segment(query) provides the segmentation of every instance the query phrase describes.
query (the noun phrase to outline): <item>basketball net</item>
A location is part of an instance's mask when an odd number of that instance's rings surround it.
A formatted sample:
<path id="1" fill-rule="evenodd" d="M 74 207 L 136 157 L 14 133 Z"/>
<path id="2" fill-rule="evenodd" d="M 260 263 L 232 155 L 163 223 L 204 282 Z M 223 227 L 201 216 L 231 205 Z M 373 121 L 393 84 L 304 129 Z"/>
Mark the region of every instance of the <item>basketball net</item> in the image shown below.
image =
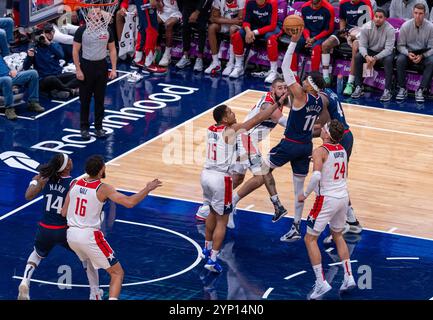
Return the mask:
<path id="1" fill-rule="evenodd" d="M 112 20 L 113 14 L 117 7 L 118 0 L 64 0 L 64 4 L 70 6 L 72 11 L 78 8 L 83 16 L 86 23 L 86 29 L 89 34 L 98 35 L 105 33 L 108 29 L 108 26 Z"/>

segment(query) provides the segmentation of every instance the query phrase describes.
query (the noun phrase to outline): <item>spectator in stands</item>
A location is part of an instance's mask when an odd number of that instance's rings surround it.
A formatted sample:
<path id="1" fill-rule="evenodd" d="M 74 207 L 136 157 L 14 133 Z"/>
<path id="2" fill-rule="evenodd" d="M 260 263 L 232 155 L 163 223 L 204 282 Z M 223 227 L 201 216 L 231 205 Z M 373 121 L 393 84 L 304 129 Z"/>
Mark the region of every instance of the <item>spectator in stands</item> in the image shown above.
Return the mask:
<path id="1" fill-rule="evenodd" d="M 392 0 L 392 1 L 389 8 L 390 12 L 389 17 L 394 18 L 398 18 L 407 20 L 412 18 L 413 9 L 416 4 L 420 3 L 424 5 L 426 9 L 426 16 L 429 17 L 429 10 L 427 4 L 425 0 Z"/>
<path id="2" fill-rule="evenodd" d="M 164 53 L 159 63 L 160 66 L 166 67 L 170 64 L 171 60 L 171 51 L 173 43 L 173 30 L 176 24 L 180 22 L 182 18 L 182 14 L 179 9 L 177 2 L 177 0 L 163 0 L 159 2 L 158 16 L 158 20 L 159 24 L 164 24 L 165 30 L 165 36 L 166 44 Z"/>
<path id="3" fill-rule="evenodd" d="M 393 71 L 393 65 L 394 55 L 393 51 L 396 37 L 394 28 L 390 23 L 386 21 L 386 13 L 383 9 L 379 8 L 375 10 L 374 20 L 368 22 L 362 26 L 359 41 L 359 51 L 355 58 L 355 84 L 356 88 L 351 98 L 358 98 L 362 96 L 363 92 L 362 86 L 363 74 L 363 67 L 365 62 L 367 63 L 367 67 L 371 69 L 376 65 L 383 65 L 385 70 L 385 88 L 380 100 L 384 102 L 392 99 L 391 90 Z"/>
<path id="4" fill-rule="evenodd" d="M 49 23 L 44 26 L 43 33 L 39 37 L 35 47 L 28 50 L 28 54 L 23 66 L 26 71 L 32 66 L 37 70 L 40 78 L 39 87 L 40 85 L 40 90 L 55 98 L 65 99 L 66 98 L 78 95 L 79 82 L 76 77 L 75 73 L 70 72 L 62 73 L 63 68 L 62 67 L 59 60 L 64 58 L 64 53 L 61 45 L 53 41 L 54 33 L 54 28 L 52 24 Z"/>
<path id="5" fill-rule="evenodd" d="M 297 44 L 292 60 L 291 68 L 296 76 L 298 67 L 298 54 L 306 49 L 312 49 L 311 60 L 311 67 L 312 71 L 318 71 L 321 63 L 322 43 L 334 32 L 335 14 L 334 7 L 325 0 L 310 0 L 301 6 L 301 12 L 305 23 L 305 27 L 302 35 Z"/>
<path id="6" fill-rule="evenodd" d="M 396 99 L 403 100 L 407 97 L 406 82 L 406 71 L 408 64 L 417 65 L 422 66 L 423 72 L 421 83 L 415 94 L 416 101 L 420 103 L 424 102 L 424 96 L 428 90 L 431 82 L 433 71 L 433 24 L 425 18 L 426 8 L 425 4 L 417 3 L 413 9 L 413 18 L 407 21 L 401 26 L 397 46 L 399 53 L 397 60 L 397 75 L 399 90 Z"/>
<path id="7" fill-rule="evenodd" d="M 348 42 L 348 39 L 351 29 L 362 27 L 367 22 L 372 20 L 373 16 L 373 11 L 370 0 L 341 0 L 340 5 L 339 16 L 340 20 L 339 25 L 339 30 L 337 30 L 327 39 L 322 43 L 322 59 L 323 75 L 324 79 L 327 84 L 331 84 L 331 78 L 329 74 L 329 67 L 331 58 L 330 53 L 333 48 Z M 352 59 L 351 70 L 354 70 L 354 59 Z M 349 76 L 349 84 L 352 80 L 355 76 L 351 75 L 352 77 Z M 353 41 L 349 43 L 353 45 Z M 356 48 L 357 44 L 355 44 Z"/>
<path id="8" fill-rule="evenodd" d="M 192 29 L 193 24 L 198 30 L 199 38 L 198 51 L 193 70 L 199 72 L 203 71 L 203 56 L 206 40 L 208 20 L 209 20 L 212 3 L 212 0 L 182 0 L 182 22 L 183 24 L 182 29 L 183 55 L 176 65 L 177 68 L 182 69 L 191 64 L 191 61 L 189 57 L 189 51 L 191 47 Z"/>
<path id="9" fill-rule="evenodd" d="M 158 28 L 159 28 L 157 16 L 157 3 L 162 0 L 135 0 L 139 22 L 139 32 L 137 37 L 136 50 L 134 61 L 135 67 L 143 68 L 147 73 L 162 74 L 166 74 L 167 69 L 161 67 L 154 63 L 156 47 L 158 36 Z"/>
<path id="10" fill-rule="evenodd" d="M 231 40 L 235 56 L 235 66 L 230 74 L 230 78 L 238 78 L 244 74 L 244 44 L 252 44 L 256 39 L 256 37 L 262 37 L 266 40 L 268 57 L 270 61 L 270 71 L 265 80 L 266 83 L 272 83 L 278 76 L 277 70 L 278 50 L 278 46 L 277 39 L 280 29 L 277 24 L 278 20 L 278 6 L 276 0 L 256 0 L 247 2 L 245 8 L 245 15 L 243 24 L 241 29 L 232 35 Z"/>
<path id="11" fill-rule="evenodd" d="M 36 70 L 30 70 L 17 72 L 16 70 L 12 70 L 11 71 L 1 55 L 0 58 L 0 89 L 5 101 L 5 116 L 10 120 L 16 120 L 17 116 L 14 107 L 12 107 L 13 101 L 13 86 L 23 86 L 28 87 L 28 110 L 40 113 L 46 110 L 39 104 L 39 91 L 38 74 Z"/>
<path id="12" fill-rule="evenodd" d="M 212 62 L 209 67 L 205 71 L 206 74 L 210 74 L 213 72 L 221 72 L 221 64 L 218 55 L 219 50 L 218 48 L 217 33 L 220 32 L 231 36 L 240 29 L 243 21 L 243 12 L 245 5 L 245 0 L 214 0 L 210 20 L 212 24 L 208 27 L 208 38 L 212 56 Z M 235 58 L 232 44 L 230 44 L 228 62 L 223 72 L 223 76 L 229 76 L 232 71 L 233 71 Z"/>
<path id="13" fill-rule="evenodd" d="M 12 18 L 6 17 L 4 18 L 0 18 L 0 53 L 3 57 L 9 55 L 10 53 L 8 43 L 11 44 L 14 42 L 13 31 L 14 26 L 14 22 Z"/>

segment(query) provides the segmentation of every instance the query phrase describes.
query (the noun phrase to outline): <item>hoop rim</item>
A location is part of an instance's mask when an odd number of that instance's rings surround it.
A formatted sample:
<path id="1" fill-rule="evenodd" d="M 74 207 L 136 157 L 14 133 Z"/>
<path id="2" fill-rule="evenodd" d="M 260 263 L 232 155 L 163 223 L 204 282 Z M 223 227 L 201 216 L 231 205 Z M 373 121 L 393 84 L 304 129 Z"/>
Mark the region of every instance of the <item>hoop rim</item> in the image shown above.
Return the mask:
<path id="1" fill-rule="evenodd" d="M 83 8 L 100 7 L 112 6 L 117 5 L 119 1 L 117 0 L 112 0 L 112 2 L 108 3 L 86 3 L 79 0 L 64 0 L 63 3 L 63 5 L 71 6 L 73 9 L 74 10 L 81 7 Z"/>

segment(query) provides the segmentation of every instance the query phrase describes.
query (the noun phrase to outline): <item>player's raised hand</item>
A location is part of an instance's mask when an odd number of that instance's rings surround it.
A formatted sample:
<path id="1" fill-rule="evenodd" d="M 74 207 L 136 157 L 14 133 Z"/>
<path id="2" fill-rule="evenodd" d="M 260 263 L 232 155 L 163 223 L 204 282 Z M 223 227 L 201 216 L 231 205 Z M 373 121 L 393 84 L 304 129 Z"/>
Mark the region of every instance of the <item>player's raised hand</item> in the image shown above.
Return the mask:
<path id="1" fill-rule="evenodd" d="M 154 179 L 154 180 L 150 182 L 146 185 L 146 190 L 147 188 L 149 192 L 156 189 L 157 188 L 162 186 L 162 182 L 158 179 Z"/>

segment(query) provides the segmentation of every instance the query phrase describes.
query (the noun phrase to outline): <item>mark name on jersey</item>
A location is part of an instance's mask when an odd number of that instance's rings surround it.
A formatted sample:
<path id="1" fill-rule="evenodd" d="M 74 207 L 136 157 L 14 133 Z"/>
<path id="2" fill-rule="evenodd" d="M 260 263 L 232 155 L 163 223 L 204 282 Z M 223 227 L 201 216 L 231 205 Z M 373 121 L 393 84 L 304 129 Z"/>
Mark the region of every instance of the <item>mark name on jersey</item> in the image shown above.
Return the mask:
<path id="1" fill-rule="evenodd" d="M 80 188 L 79 190 L 80 194 L 82 194 L 86 195 L 88 190 L 89 189 L 84 188 Z"/>
<path id="2" fill-rule="evenodd" d="M 334 156 L 336 159 L 339 158 L 344 158 L 344 152 L 340 151 L 338 152 L 334 152 Z"/>
<path id="3" fill-rule="evenodd" d="M 322 111 L 322 107 L 320 105 L 314 104 L 316 105 L 312 105 L 306 106 L 306 111 L 308 112 L 312 112 L 314 111 L 320 113 Z"/>
<path id="4" fill-rule="evenodd" d="M 64 193 L 65 189 L 66 188 L 61 185 L 57 184 L 49 184 L 50 191 L 57 191 L 61 193 Z"/>

